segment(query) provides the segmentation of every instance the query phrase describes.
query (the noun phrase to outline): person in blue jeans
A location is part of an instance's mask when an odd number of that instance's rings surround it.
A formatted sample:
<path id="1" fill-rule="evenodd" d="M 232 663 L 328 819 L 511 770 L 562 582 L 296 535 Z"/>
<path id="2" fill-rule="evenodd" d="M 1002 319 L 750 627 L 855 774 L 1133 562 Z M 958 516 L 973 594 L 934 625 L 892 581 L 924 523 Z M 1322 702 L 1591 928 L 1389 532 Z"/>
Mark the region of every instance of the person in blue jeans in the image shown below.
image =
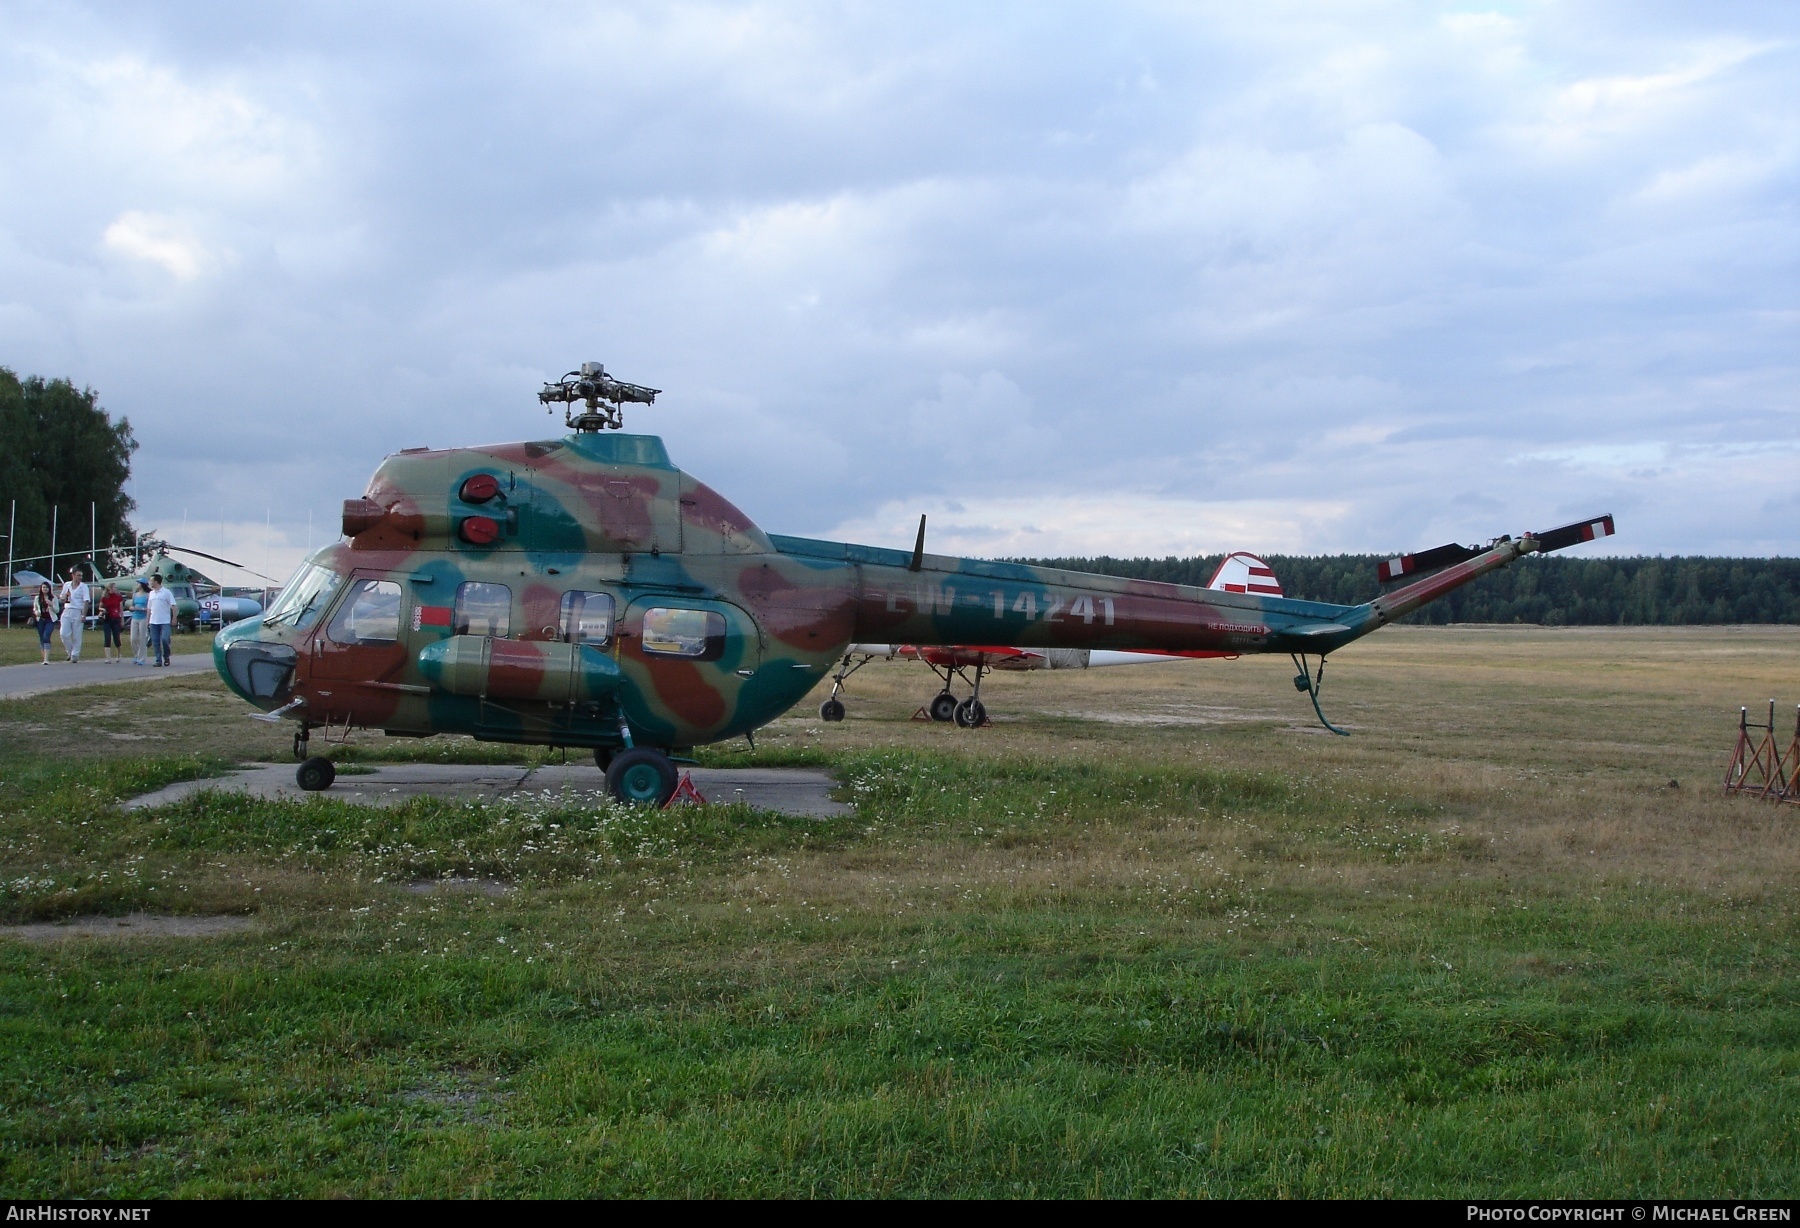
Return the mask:
<path id="1" fill-rule="evenodd" d="M 167 667 L 170 663 L 170 640 L 173 624 L 175 601 L 173 593 L 166 589 L 159 573 L 150 578 L 150 590 L 146 601 L 153 665 Z"/>
<path id="2" fill-rule="evenodd" d="M 150 589 L 149 582 L 138 580 L 130 604 L 130 640 L 135 664 L 140 666 L 147 665 L 146 654 L 148 647 L 148 597 Z"/>
<path id="3" fill-rule="evenodd" d="M 52 632 L 57 626 L 57 614 L 55 598 L 49 582 L 40 583 L 37 593 L 33 597 L 31 621 L 35 625 L 40 641 L 44 664 L 48 664 Z"/>

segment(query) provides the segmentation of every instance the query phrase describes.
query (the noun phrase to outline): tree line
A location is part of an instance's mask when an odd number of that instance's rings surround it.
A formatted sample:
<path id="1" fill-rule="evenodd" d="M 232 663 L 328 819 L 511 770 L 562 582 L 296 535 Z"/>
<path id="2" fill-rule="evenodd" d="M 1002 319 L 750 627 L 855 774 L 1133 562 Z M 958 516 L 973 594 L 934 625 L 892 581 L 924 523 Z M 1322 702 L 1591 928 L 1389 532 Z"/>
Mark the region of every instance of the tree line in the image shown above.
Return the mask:
<path id="1" fill-rule="evenodd" d="M 131 540 L 134 531 L 128 519 L 135 506 L 125 489 L 136 444 L 128 419 L 113 420 L 99 404 L 94 389 L 76 388 L 69 380 L 22 377 L 0 366 L 0 533 L 7 533 L 8 515 L 16 508 L 10 555 L 17 560 L 50 554 L 54 521 L 58 559 L 86 559 L 94 536 L 103 552 L 110 542 Z M 26 565 L 42 570 L 44 560 Z M 5 556 L 5 543 L 0 541 L 0 558 Z"/>
<path id="2" fill-rule="evenodd" d="M 1800 559 L 1704 557 L 1579 558 L 1531 555 L 1451 593 L 1401 621 L 1416 623 L 1525 623 L 1574 626 L 1800 623 Z M 1376 565 L 1389 555 L 1343 555 L 1327 556 L 1266 555 L 1288 597 L 1347 605 L 1360 604 L 1379 594 Z M 1020 560 L 1040 565 L 1197 586 L 1209 582 L 1223 555 L 1188 558 L 1071 558 Z"/>

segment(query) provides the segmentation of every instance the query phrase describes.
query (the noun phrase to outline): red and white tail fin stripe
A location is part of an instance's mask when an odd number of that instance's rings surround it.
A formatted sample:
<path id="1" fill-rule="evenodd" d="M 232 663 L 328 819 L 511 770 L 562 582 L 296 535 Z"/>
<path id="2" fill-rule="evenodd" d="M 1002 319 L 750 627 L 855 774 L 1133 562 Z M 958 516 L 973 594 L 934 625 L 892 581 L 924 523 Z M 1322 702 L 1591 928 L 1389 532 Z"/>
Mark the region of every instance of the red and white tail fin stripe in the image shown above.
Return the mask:
<path id="1" fill-rule="evenodd" d="M 1222 561 L 1206 587 L 1214 590 L 1282 597 L 1283 591 L 1273 569 L 1261 558 L 1246 552 L 1232 552 Z"/>

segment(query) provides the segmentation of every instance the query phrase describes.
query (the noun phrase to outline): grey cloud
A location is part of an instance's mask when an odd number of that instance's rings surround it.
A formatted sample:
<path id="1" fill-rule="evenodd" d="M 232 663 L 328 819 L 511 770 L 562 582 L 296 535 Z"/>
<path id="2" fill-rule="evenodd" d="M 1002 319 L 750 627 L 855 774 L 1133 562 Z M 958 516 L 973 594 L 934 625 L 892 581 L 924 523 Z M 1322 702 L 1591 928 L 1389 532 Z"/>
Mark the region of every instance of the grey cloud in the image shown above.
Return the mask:
<path id="1" fill-rule="evenodd" d="M 1769 511 L 1800 472 L 1791 450 L 1753 471 L 1682 449 L 1746 436 L 1796 442 L 1795 15 L 1782 5 L 1693 10 L 1588 3 L 1510 17 L 1308 5 L 852 9 L 647 4 L 530 8 L 41 7 L 0 16 L 0 361 L 92 383 L 140 428 L 138 499 L 153 516 L 201 499 L 246 520 L 328 514 L 388 449 L 544 433 L 535 382 L 590 357 L 668 394 L 633 424 L 663 431 L 679 459 L 776 530 L 820 532 L 898 500 L 1113 490 L 1223 499 L 1332 499 L 1350 509 L 1317 548 L 1384 548 L 1518 530 L 1553 510 L 1621 510 L 1621 549 L 1796 551 L 1800 534 Z M 1619 447 L 1648 439 L 1686 458 L 1649 474 L 1519 459 L 1559 448 Z"/>

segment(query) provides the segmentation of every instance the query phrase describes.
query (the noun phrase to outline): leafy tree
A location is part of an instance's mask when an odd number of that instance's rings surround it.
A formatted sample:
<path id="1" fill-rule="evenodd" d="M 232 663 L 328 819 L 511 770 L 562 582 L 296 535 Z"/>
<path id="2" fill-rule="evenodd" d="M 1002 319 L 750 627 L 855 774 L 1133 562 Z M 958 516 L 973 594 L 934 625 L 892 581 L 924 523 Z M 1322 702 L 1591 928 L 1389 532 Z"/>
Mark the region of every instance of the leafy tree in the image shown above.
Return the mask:
<path id="1" fill-rule="evenodd" d="M 50 551 L 53 509 L 58 518 L 57 543 L 59 557 L 86 558 L 90 539 L 90 504 L 100 546 L 132 538 L 129 516 L 135 505 L 123 489 L 130 475 L 131 454 L 138 448 L 127 419 L 111 420 L 91 388 L 78 389 L 67 379 L 46 380 L 36 376 L 22 378 L 0 366 L 0 500 L 17 503 L 15 559 L 43 555 Z"/>

